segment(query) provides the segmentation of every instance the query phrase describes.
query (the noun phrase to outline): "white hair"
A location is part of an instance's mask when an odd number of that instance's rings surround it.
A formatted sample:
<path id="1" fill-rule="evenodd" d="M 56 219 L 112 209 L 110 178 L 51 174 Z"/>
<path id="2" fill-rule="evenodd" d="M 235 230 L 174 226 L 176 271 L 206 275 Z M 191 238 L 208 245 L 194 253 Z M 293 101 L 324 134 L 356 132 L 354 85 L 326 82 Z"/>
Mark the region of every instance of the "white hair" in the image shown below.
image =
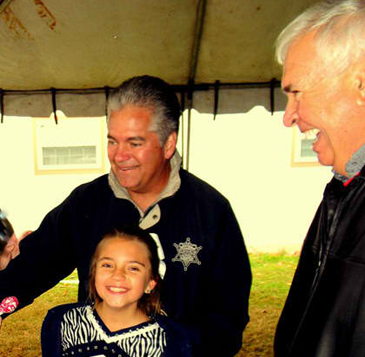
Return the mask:
<path id="1" fill-rule="evenodd" d="M 309 33 L 314 32 L 315 45 L 318 53 L 322 58 L 325 64 L 340 72 L 359 59 L 364 54 L 365 44 L 365 0 L 326 0 L 311 7 L 305 11 L 291 22 L 280 34 L 276 42 L 276 59 L 283 66 L 289 48 L 292 43 Z"/>

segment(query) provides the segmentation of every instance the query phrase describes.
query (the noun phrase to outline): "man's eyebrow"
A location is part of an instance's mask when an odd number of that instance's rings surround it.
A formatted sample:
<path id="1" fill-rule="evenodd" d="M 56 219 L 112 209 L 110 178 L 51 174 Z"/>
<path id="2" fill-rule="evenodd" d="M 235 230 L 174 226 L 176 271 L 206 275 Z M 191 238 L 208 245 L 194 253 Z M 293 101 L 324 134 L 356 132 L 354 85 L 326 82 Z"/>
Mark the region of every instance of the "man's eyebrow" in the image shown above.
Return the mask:
<path id="1" fill-rule="evenodd" d="M 146 141 L 146 138 L 139 136 L 133 136 L 135 137 L 130 137 L 126 140 L 129 141 Z M 107 133 L 107 138 L 110 139 L 115 140 L 115 139 L 112 135 L 108 134 Z"/>
<path id="2" fill-rule="evenodd" d="M 130 137 L 126 140 L 131 141 L 146 141 L 146 138 L 139 136 L 133 136 L 135 137 Z"/>

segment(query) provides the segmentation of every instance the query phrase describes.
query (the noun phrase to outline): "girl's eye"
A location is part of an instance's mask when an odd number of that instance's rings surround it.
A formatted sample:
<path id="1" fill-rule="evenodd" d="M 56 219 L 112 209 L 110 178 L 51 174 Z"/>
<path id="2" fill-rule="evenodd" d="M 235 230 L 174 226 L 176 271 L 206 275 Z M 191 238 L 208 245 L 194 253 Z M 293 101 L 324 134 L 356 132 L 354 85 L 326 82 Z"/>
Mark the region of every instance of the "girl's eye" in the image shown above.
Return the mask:
<path id="1" fill-rule="evenodd" d="M 112 266 L 112 265 L 108 263 L 105 263 L 101 264 L 101 267 L 106 268 L 111 268 Z"/>
<path id="2" fill-rule="evenodd" d="M 129 271 L 136 272 L 140 270 L 138 266 L 132 266 L 128 269 L 131 270 Z"/>

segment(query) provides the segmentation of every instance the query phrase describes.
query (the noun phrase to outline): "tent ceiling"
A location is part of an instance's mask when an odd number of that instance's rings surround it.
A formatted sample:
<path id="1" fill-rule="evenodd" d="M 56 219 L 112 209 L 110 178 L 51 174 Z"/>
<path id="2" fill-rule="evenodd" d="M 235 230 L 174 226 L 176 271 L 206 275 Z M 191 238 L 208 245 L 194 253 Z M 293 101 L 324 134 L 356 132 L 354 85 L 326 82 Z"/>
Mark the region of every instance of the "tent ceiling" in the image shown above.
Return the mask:
<path id="1" fill-rule="evenodd" d="M 319 0 L 116 0 L 90 0 L 86 1 L 64 0 L 0 0 L 0 88 L 7 90 L 27 90 L 55 88 L 80 89 L 85 88 L 114 87 L 130 76 L 145 74 L 160 76 L 172 84 L 187 84 L 190 79 L 197 83 L 213 83 L 218 80 L 223 83 L 268 82 L 274 77 L 280 78 L 282 69 L 274 63 L 273 44 L 280 30 L 301 11 Z"/>

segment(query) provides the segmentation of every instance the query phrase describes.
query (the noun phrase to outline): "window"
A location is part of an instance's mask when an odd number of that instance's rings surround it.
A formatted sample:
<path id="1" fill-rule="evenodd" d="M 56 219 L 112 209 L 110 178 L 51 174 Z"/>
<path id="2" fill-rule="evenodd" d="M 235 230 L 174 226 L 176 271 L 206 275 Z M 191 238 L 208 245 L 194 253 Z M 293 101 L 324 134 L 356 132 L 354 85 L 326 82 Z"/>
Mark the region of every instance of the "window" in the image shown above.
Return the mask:
<path id="1" fill-rule="evenodd" d="M 42 151 L 43 165 L 47 166 L 54 165 L 77 165 L 96 164 L 97 159 L 96 154 L 96 146 L 90 146 L 78 146 L 42 147 Z"/>
<path id="2" fill-rule="evenodd" d="M 62 173 L 79 172 L 104 172 L 105 168 L 105 118 L 60 118 L 57 125 L 52 118 L 38 118 L 34 119 L 35 167 L 36 174 Z"/>

